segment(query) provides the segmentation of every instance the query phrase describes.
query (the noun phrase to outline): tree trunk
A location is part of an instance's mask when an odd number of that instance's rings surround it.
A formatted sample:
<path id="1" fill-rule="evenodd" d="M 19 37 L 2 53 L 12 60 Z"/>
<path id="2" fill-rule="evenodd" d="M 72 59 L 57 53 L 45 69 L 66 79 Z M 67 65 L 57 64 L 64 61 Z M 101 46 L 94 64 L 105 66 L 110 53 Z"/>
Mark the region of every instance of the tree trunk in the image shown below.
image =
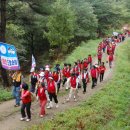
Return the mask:
<path id="1" fill-rule="evenodd" d="M 1 5 L 0 10 L 1 8 L 0 12 L 1 10 L 1 16 L 0 21 L 1 19 L 0 24 L 0 42 L 4 42 L 5 44 L 6 38 L 5 40 L 6 26 L 6 0 L 1 0 Z M 3 87 L 8 87 L 9 85 L 9 83 L 7 73 L 5 69 L 1 67 L 3 66 L 0 64 L 1 74 L 2 77 Z"/>

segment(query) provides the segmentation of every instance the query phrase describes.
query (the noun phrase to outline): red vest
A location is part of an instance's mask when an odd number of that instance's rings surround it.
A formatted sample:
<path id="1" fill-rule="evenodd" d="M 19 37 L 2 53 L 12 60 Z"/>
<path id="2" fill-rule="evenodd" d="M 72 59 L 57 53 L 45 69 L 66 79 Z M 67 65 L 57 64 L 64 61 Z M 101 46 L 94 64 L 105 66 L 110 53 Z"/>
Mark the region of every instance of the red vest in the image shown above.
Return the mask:
<path id="1" fill-rule="evenodd" d="M 51 93 L 55 93 L 56 92 L 55 85 L 55 81 L 50 82 L 49 80 L 48 85 L 48 92 Z"/>
<path id="2" fill-rule="evenodd" d="M 102 53 L 98 53 L 98 59 L 101 60 L 102 58 Z"/>
<path id="3" fill-rule="evenodd" d="M 55 82 L 57 82 L 59 77 L 57 73 L 53 73 L 53 78 Z"/>
<path id="4" fill-rule="evenodd" d="M 71 76 L 70 71 L 70 69 L 67 69 L 67 72 L 66 77 L 69 78 Z"/>
<path id="5" fill-rule="evenodd" d="M 45 89 L 44 88 L 40 88 L 39 86 L 38 91 L 38 96 L 40 100 L 47 100 L 46 94 L 45 93 Z"/>
<path id="6" fill-rule="evenodd" d="M 88 62 L 86 61 L 85 60 L 83 64 L 84 68 L 88 68 Z"/>
<path id="7" fill-rule="evenodd" d="M 105 66 L 100 66 L 99 68 L 99 72 L 102 73 L 104 73 L 106 69 Z"/>
<path id="8" fill-rule="evenodd" d="M 22 99 L 22 102 L 25 104 L 29 103 L 30 101 L 31 103 L 31 93 L 27 90 L 23 90 L 21 95 Z M 26 95 L 26 96 L 25 97 L 25 95 Z"/>
<path id="9" fill-rule="evenodd" d="M 63 68 L 62 73 L 64 77 L 67 77 L 67 68 Z"/>
<path id="10" fill-rule="evenodd" d="M 91 77 L 93 78 L 97 78 L 98 72 L 97 74 L 97 69 L 91 69 Z"/>
<path id="11" fill-rule="evenodd" d="M 91 63 L 92 63 L 92 57 L 90 55 L 88 58 L 88 62 Z"/>
<path id="12" fill-rule="evenodd" d="M 83 74 L 85 73 L 82 73 L 82 79 L 85 79 L 87 82 L 88 84 L 89 80 L 88 71 L 86 75 Z"/>
<path id="13" fill-rule="evenodd" d="M 70 83 L 72 88 L 76 88 L 76 76 L 72 77 L 71 76 Z"/>
<path id="14" fill-rule="evenodd" d="M 113 54 L 110 54 L 109 57 L 109 61 L 113 61 Z"/>

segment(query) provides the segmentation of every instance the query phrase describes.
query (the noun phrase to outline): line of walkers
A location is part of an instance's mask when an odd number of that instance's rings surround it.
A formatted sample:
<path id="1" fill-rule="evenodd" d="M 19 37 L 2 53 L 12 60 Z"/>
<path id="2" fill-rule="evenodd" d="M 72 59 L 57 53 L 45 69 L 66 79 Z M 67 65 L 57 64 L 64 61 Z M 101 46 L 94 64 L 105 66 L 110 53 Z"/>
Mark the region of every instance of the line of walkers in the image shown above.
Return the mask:
<path id="1" fill-rule="evenodd" d="M 45 110 L 46 106 L 49 109 L 54 107 L 53 99 L 55 103 L 55 107 L 57 108 L 59 107 L 58 103 L 58 99 L 57 96 L 59 92 L 61 87 L 65 88 L 67 91 L 69 88 L 69 94 L 66 100 L 66 101 L 70 101 L 73 97 L 74 101 L 77 101 L 77 95 L 78 89 L 83 87 L 83 94 L 85 94 L 88 83 L 92 82 L 92 89 L 97 85 L 98 77 L 100 80 L 100 82 L 102 82 L 104 78 L 104 74 L 106 70 L 105 63 L 103 57 L 103 52 L 105 56 L 106 54 L 107 56 L 107 64 L 109 61 L 109 65 L 111 69 L 112 68 L 112 64 L 115 50 L 117 44 L 125 40 L 125 36 L 126 35 L 122 34 L 115 37 L 114 36 L 103 39 L 103 41 L 98 45 L 97 50 L 97 58 L 98 62 L 97 64 L 93 64 L 93 59 L 91 55 L 88 55 L 88 57 L 82 60 L 77 60 L 73 65 L 69 63 L 64 63 L 64 67 L 61 69 L 60 65 L 56 64 L 53 72 L 48 64 L 44 67 L 39 69 L 38 71 L 33 68 L 31 69 L 30 80 L 31 85 L 30 89 L 29 87 L 26 83 L 22 83 L 22 74 L 20 70 L 15 72 L 12 76 L 14 89 L 13 90 L 13 95 L 16 100 L 15 107 L 21 106 L 20 105 L 20 100 L 22 101 L 21 110 L 21 114 L 22 116 L 20 120 L 23 121 L 23 120 L 30 121 L 31 119 L 31 111 L 30 113 L 32 99 L 36 94 L 37 100 L 39 100 L 40 106 L 40 114 L 39 112 L 40 117 L 44 117 L 45 113 L 46 114 Z"/>

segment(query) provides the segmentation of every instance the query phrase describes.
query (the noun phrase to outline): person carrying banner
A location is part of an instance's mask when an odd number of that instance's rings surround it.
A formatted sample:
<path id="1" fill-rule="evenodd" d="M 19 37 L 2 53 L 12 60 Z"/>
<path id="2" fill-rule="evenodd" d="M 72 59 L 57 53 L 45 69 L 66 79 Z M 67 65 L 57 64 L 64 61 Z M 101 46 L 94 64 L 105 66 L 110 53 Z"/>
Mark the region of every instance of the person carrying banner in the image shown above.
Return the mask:
<path id="1" fill-rule="evenodd" d="M 22 80 L 22 75 L 21 70 L 17 70 L 12 76 L 13 82 L 13 96 L 15 99 L 15 105 L 13 106 L 17 107 L 20 106 L 20 87 Z"/>

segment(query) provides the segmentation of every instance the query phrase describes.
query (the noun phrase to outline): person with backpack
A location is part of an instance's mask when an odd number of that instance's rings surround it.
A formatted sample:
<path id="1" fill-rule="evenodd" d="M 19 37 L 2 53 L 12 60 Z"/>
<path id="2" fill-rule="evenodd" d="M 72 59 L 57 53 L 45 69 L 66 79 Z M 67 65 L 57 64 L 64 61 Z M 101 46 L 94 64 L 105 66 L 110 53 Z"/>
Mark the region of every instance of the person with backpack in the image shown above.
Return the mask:
<path id="1" fill-rule="evenodd" d="M 37 99 L 39 100 L 40 104 L 40 116 L 41 118 L 44 117 L 45 113 L 46 115 L 45 111 L 45 107 L 47 103 L 47 101 L 46 92 L 44 91 L 47 91 L 44 83 L 40 83 L 40 84 L 37 91 Z"/>
<path id="2" fill-rule="evenodd" d="M 55 105 L 56 103 L 56 108 L 58 108 L 58 104 L 57 93 L 57 86 L 53 78 L 54 77 L 49 77 L 47 90 L 48 90 L 50 101 L 49 106 L 47 108 L 49 109 L 53 107 L 52 99 L 54 99 Z"/>
<path id="3" fill-rule="evenodd" d="M 89 74 L 88 69 L 84 69 L 81 75 L 83 86 L 83 94 L 87 93 L 86 92 L 87 84 L 89 81 Z"/>
<path id="4" fill-rule="evenodd" d="M 106 68 L 103 61 L 101 65 L 99 68 L 100 78 L 100 82 L 102 82 L 104 77 L 104 74 L 106 70 Z"/>
<path id="5" fill-rule="evenodd" d="M 27 122 L 31 120 L 31 110 L 30 112 L 31 106 L 31 93 L 28 89 L 28 85 L 25 83 L 23 83 L 22 86 L 21 98 L 22 102 L 21 109 L 21 116 L 23 116 L 19 119 L 22 121 L 26 120 Z M 26 117 L 27 115 L 27 119 Z"/>

